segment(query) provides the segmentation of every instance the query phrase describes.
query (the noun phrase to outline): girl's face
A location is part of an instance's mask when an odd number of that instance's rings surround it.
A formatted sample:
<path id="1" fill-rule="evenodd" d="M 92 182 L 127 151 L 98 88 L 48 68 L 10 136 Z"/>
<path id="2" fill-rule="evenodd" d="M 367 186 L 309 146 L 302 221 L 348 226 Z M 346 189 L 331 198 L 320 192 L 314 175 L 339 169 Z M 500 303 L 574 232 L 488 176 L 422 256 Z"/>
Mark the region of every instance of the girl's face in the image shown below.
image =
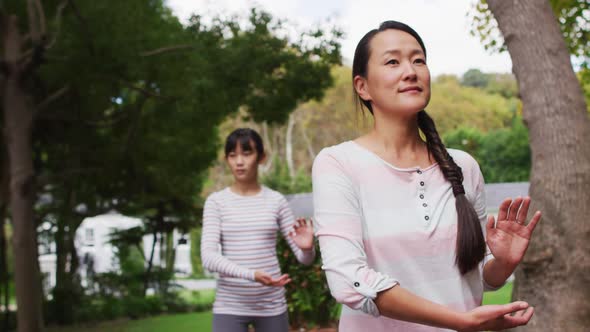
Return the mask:
<path id="1" fill-rule="evenodd" d="M 257 179 L 259 159 L 258 154 L 255 148 L 254 142 L 250 140 L 250 149 L 244 150 L 239 142 L 237 142 L 235 150 L 230 152 L 227 156 L 226 160 L 236 181 L 245 182 L 255 181 Z"/>
<path id="2" fill-rule="evenodd" d="M 370 56 L 368 61 L 366 77 L 356 76 L 354 80 L 354 85 L 357 92 L 363 100 L 370 100 L 374 111 L 383 113 L 407 115 L 414 114 L 424 109 L 430 100 L 430 74 L 426 62 L 425 55 L 420 45 L 414 37 L 404 31 L 389 29 L 376 34 L 369 43 L 370 51 Z"/>

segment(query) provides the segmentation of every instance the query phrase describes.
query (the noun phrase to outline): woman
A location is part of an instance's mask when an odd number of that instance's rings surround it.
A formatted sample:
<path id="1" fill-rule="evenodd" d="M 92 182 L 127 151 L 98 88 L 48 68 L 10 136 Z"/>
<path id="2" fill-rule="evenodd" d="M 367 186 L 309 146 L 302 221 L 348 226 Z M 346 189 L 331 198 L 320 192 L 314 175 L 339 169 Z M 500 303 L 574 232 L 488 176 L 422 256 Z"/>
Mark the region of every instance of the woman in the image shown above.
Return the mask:
<path id="1" fill-rule="evenodd" d="M 502 329 L 527 323 L 534 312 L 524 301 L 494 306 L 481 306 L 483 291 L 500 288 L 523 258 L 532 232 L 540 218 L 540 212 L 535 213 L 529 223 L 524 224 L 531 198 L 506 199 L 500 206 L 497 223 L 492 216 L 487 221 L 484 194 L 484 181 L 477 162 L 465 152 L 444 148 L 433 121 L 424 110 L 430 100 L 430 76 L 426 61 L 426 50 L 420 37 L 412 28 L 400 22 L 388 21 L 365 35 L 357 46 L 353 63 L 353 86 L 362 107 L 366 107 L 374 117 L 374 128 L 365 136 L 322 150 L 313 163 L 313 181 L 316 233 L 319 240 L 324 267 L 332 294 L 343 306 L 339 331 L 435 331 L 448 329 L 469 331 Z"/>
<path id="2" fill-rule="evenodd" d="M 234 178 L 234 183 L 229 187 L 210 195 L 204 205 L 201 251 L 203 267 L 210 271 L 219 273 L 216 296 L 213 308 L 213 332 L 240 331 L 248 332 L 248 325 L 252 324 L 257 332 L 288 331 L 288 322 L 287 309 L 283 286 L 290 281 L 289 276 L 281 273 L 276 255 L 276 235 L 279 230 L 300 262 L 307 265 L 313 262 L 315 255 L 313 247 L 313 231 L 311 223 L 299 218 L 296 222 L 285 198 L 279 193 L 259 184 L 258 179 L 258 165 L 264 161 L 265 155 L 262 139 L 253 129 L 236 129 L 227 137 L 225 148 L 225 158 Z"/>

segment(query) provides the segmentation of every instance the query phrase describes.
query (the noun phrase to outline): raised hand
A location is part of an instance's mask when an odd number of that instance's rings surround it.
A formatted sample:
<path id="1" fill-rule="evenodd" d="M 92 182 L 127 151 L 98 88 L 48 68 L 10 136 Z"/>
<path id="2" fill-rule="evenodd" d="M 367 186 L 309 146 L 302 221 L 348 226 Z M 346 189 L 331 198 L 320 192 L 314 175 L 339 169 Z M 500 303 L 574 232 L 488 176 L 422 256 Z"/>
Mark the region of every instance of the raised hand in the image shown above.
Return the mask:
<path id="1" fill-rule="evenodd" d="M 498 221 L 495 223 L 493 216 L 489 216 L 486 228 L 486 241 L 492 253 L 497 261 L 509 267 L 514 268 L 521 262 L 528 247 L 532 233 L 541 217 L 541 212 L 538 210 L 527 224 L 526 219 L 529 207 L 531 201 L 530 197 L 522 198 L 518 197 L 514 200 L 508 198 L 503 201 L 500 206 L 498 216 Z"/>
<path id="2" fill-rule="evenodd" d="M 269 273 L 262 271 L 257 270 L 256 272 L 255 270 L 255 281 L 256 281 L 263 284 L 267 286 L 280 287 L 284 286 L 285 285 L 291 281 L 291 280 L 288 274 L 284 274 L 277 278 L 276 279 L 272 277 Z"/>
<path id="3" fill-rule="evenodd" d="M 527 324 L 534 312 L 534 308 L 529 306 L 526 302 L 519 301 L 503 305 L 487 305 L 478 307 L 466 313 L 466 326 L 459 331 L 490 331 L 503 330 Z"/>
<path id="4" fill-rule="evenodd" d="M 305 218 L 298 218 L 295 223 L 293 230 L 289 234 L 289 236 L 300 249 L 305 250 L 311 250 L 313 247 L 313 227 L 311 218 L 308 222 Z"/>

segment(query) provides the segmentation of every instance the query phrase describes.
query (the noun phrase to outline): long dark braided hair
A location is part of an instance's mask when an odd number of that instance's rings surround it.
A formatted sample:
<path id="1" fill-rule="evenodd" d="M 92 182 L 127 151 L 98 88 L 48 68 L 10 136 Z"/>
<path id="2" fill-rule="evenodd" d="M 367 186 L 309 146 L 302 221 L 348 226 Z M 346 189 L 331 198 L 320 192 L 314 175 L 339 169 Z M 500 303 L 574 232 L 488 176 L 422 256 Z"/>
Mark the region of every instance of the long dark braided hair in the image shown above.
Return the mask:
<path id="1" fill-rule="evenodd" d="M 456 264 L 463 275 L 476 267 L 483 260 L 485 253 L 485 243 L 480 222 L 472 204 L 468 201 L 465 195 L 462 170 L 448 153 L 437 131 L 433 120 L 423 109 L 417 115 L 418 126 L 426 138 L 426 143 L 429 154 L 434 157 L 446 180 L 450 182 L 455 199 L 458 219 L 456 250 Z M 390 29 L 401 30 L 411 35 L 418 41 L 426 57 L 426 50 L 422 40 L 415 30 L 403 23 L 395 21 L 386 21 L 381 24 L 378 29 L 370 30 L 359 42 L 355 51 L 352 74 L 353 82 L 356 76 L 367 77 L 367 68 L 370 55 L 370 43 L 374 36 L 380 32 Z M 363 99 L 354 91 L 361 108 L 366 107 L 372 115 L 373 113 L 371 102 Z"/>

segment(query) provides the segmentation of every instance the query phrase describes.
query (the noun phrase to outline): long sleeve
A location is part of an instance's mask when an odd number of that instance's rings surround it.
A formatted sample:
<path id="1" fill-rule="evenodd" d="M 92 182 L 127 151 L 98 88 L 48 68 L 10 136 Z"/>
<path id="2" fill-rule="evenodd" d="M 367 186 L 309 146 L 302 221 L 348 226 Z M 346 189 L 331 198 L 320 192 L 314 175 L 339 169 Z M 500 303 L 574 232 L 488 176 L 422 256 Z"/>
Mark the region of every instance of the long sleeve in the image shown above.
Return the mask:
<path id="1" fill-rule="evenodd" d="M 315 250 L 312 246 L 312 250 L 304 251 L 298 247 L 289 235 L 290 231 L 293 230 L 295 219 L 292 210 L 291 210 L 287 201 L 284 197 L 281 197 L 279 204 L 279 213 L 278 224 L 282 235 L 285 239 L 294 254 L 299 262 L 305 265 L 309 265 L 312 264 L 315 257 Z"/>
<path id="2" fill-rule="evenodd" d="M 362 236 L 363 232 L 360 203 L 350 176 L 346 171 L 341 162 L 325 149 L 315 158 L 312 173 L 314 208 L 316 231 L 320 246 L 323 263 L 331 293 L 337 301 L 357 310 L 361 310 L 374 316 L 379 316 L 379 311 L 374 302 L 378 292 L 388 289 L 398 284 L 397 280 L 389 276 L 376 271 L 368 266 L 366 253 L 364 248 Z"/>
<path id="3" fill-rule="evenodd" d="M 210 195 L 205 203 L 203 214 L 203 223 L 201 243 L 201 256 L 203 267 L 212 272 L 217 272 L 226 276 L 245 279 L 255 281 L 255 271 L 241 266 L 229 260 L 220 253 L 221 225 L 221 215 L 218 203 Z"/>

